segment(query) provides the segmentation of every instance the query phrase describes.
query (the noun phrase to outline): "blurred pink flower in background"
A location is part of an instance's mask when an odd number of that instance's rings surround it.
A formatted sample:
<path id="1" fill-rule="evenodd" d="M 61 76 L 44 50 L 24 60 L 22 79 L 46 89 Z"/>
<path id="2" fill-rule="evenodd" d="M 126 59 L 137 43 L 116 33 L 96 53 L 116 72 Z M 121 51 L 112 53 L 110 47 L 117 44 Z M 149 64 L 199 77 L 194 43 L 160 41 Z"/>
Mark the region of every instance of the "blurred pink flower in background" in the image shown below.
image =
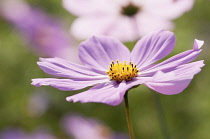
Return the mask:
<path id="1" fill-rule="evenodd" d="M 42 91 L 34 91 L 36 92 L 32 92 L 29 97 L 28 102 L 28 111 L 30 115 L 30 116 L 34 117 L 38 117 L 42 115 L 46 112 L 49 107 L 50 99 L 51 99 L 49 95 L 46 92 Z"/>
<path id="2" fill-rule="evenodd" d="M 89 118 L 84 117 L 77 115 L 66 115 L 62 121 L 62 126 L 68 135 L 73 136 L 74 139 L 128 139 L 128 136 L 124 134 L 120 133 L 115 133 L 109 128 L 102 123 L 96 120 Z"/>
<path id="3" fill-rule="evenodd" d="M 22 33 L 23 37 L 33 51 L 37 53 L 40 57 L 40 55 L 46 57 L 59 57 L 70 60 L 77 62 L 77 50 L 76 48 L 72 46 L 72 41 L 69 36 L 68 32 L 66 32 L 64 28 L 58 20 L 52 17 L 45 13 L 41 10 L 37 8 L 29 6 L 28 4 L 23 1 L 19 0 L 5 0 L 0 2 L 1 6 L 0 15 L 6 19 L 7 21 L 11 23 Z"/>
<path id="4" fill-rule="evenodd" d="M 8 128 L 2 131 L 1 131 L 0 135 L 0 139 L 58 139 L 52 135 L 48 130 L 42 128 L 38 129 L 31 133 L 27 133 L 22 130 L 18 128 L 14 128 L 15 127 L 11 128 Z"/>
<path id="5" fill-rule="evenodd" d="M 177 18 L 192 8 L 194 0 L 63 0 L 63 6 L 72 14 L 78 17 L 73 23 L 71 27 L 71 32 L 76 38 L 81 39 L 86 39 L 94 35 L 106 35 L 113 36 L 124 42 L 129 41 L 134 41 L 138 39 L 149 32 L 159 29 L 171 30 L 174 26 L 172 20 Z"/>
<path id="6" fill-rule="evenodd" d="M 128 139 L 127 135 L 122 133 L 114 132 L 109 128 L 102 123 L 96 120 L 84 117 L 77 115 L 66 115 L 61 121 L 61 125 L 63 130 L 66 134 L 68 139 L 73 136 L 73 139 Z M 0 131 L 0 139 L 56 139 L 60 138 L 56 136 L 46 128 L 38 128 L 32 132 L 27 132 L 17 127 L 8 127 Z"/>

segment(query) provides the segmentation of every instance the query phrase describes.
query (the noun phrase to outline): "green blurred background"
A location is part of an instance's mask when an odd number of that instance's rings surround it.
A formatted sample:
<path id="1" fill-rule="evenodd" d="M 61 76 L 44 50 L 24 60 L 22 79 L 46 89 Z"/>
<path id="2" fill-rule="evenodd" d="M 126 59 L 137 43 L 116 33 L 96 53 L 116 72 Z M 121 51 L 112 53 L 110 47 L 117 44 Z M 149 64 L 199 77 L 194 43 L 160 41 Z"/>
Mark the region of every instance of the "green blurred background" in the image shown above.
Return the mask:
<path id="1" fill-rule="evenodd" d="M 113 130 L 116 131 L 127 133 L 127 128 L 123 103 L 115 107 L 102 104 L 89 103 L 85 104 L 77 103 L 68 103 L 64 97 L 77 93 L 77 91 L 71 92 L 66 92 L 60 91 L 51 87 L 35 87 L 31 85 L 31 79 L 42 77 L 51 77 L 46 74 L 37 66 L 38 56 L 31 52 L 27 48 L 27 44 L 23 43 L 22 39 L 19 33 L 7 22 L 0 18 L 0 106 L 0 131 L 6 127 L 11 126 L 20 127 L 29 132 L 40 126 L 47 126 L 59 139 L 63 139 L 67 138 L 60 125 L 60 121 L 63 116 L 68 113 L 79 113 L 85 116 L 98 119 L 102 121 Z M 160 98 L 165 119 L 170 136 L 174 139 L 210 139 L 210 72 L 210 60 L 209 56 L 210 46 L 210 0 L 196 0 L 193 9 L 174 21 L 176 26 L 174 32 L 177 38 L 176 46 L 174 50 L 170 55 L 171 56 L 186 50 L 191 49 L 195 38 L 205 41 L 202 52 L 196 60 L 205 59 L 205 65 L 200 73 L 196 75 L 186 90 L 179 94 L 170 96 L 159 94 L 142 85 L 130 91 L 129 95 L 130 107 L 134 131 L 136 139 L 162 139 L 163 135 L 161 129 L 158 113 L 158 109 L 155 98 L 156 97 Z M 28 0 L 28 2 L 43 9 L 48 13 L 63 20 L 67 31 L 74 18 L 62 6 L 61 1 L 51 0 L 53 1 L 33 0 Z M 35 115 L 29 111 L 28 105 L 29 99 L 34 92 L 43 92 L 48 98 L 49 103 L 48 108 L 45 113 L 39 115 Z M 127 43 L 126 45 L 131 49 L 135 43 Z"/>

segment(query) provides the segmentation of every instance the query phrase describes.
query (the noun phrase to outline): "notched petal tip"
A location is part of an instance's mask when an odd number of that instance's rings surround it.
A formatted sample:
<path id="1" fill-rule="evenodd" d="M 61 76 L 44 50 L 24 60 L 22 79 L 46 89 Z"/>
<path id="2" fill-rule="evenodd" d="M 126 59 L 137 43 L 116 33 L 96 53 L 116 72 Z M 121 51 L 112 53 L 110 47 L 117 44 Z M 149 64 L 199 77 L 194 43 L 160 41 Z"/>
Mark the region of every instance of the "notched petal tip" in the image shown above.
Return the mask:
<path id="1" fill-rule="evenodd" d="M 40 87 L 41 85 L 39 81 L 39 79 L 33 79 L 30 81 L 32 81 L 31 85 L 33 85 L 37 87 Z"/>
<path id="2" fill-rule="evenodd" d="M 40 61 L 42 62 L 54 59 L 62 59 L 57 57 L 44 58 L 40 57 L 39 60 Z"/>
<path id="3" fill-rule="evenodd" d="M 204 60 L 199 60 L 201 61 L 196 61 L 200 63 L 200 67 L 206 66 L 205 65 Z"/>
<path id="4" fill-rule="evenodd" d="M 204 43 L 204 41 L 203 40 L 199 40 L 195 39 L 194 44 L 194 48 L 193 46 L 194 50 L 199 50 L 202 46 Z"/>
<path id="5" fill-rule="evenodd" d="M 70 102 L 72 100 L 68 97 L 66 97 L 66 101 Z"/>
<path id="6" fill-rule="evenodd" d="M 45 58 L 40 57 L 39 60 L 40 61 L 44 61 Z"/>
<path id="7" fill-rule="evenodd" d="M 38 66 L 41 66 L 43 62 L 37 61 L 39 62 L 36 62 Z"/>
<path id="8" fill-rule="evenodd" d="M 38 66 L 41 62 L 43 62 L 45 58 L 40 57 L 39 59 L 40 60 L 36 62 Z"/>
<path id="9" fill-rule="evenodd" d="M 75 103 L 79 101 L 80 100 L 77 100 L 73 98 L 71 97 L 73 96 L 68 96 L 67 98 L 66 96 L 66 101 Z"/>

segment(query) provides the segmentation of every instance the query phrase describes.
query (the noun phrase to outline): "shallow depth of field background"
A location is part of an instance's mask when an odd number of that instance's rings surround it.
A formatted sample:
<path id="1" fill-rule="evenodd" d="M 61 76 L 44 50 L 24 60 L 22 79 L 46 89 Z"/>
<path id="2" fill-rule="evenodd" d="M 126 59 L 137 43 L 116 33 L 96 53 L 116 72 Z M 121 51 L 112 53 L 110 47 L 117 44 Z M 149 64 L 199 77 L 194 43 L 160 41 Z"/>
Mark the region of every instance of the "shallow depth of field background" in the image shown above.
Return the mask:
<path id="1" fill-rule="evenodd" d="M 27 132 L 31 132 L 38 127 L 43 126 L 48 128 L 60 139 L 68 139 L 62 128 L 60 123 L 62 118 L 65 114 L 72 114 L 77 113 L 87 117 L 94 118 L 103 122 L 114 131 L 127 133 L 127 127 L 124 108 L 124 103 L 114 107 L 103 104 L 89 103 L 84 104 L 80 103 L 70 103 L 65 100 L 66 96 L 72 95 L 81 91 L 68 92 L 60 91 L 51 87 L 35 87 L 31 85 L 31 78 L 50 77 L 46 74 L 37 66 L 38 56 L 27 49 L 27 44 L 23 40 L 20 35 L 14 27 L 0 17 L 0 105 L 0 131 L 8 127 L 19 127 Z M 204 40 L 203 50 L 197 59 L 198 60 L 204 59 L 206 64 L 202 71 L 194 77 L 188 88 L 181 93 L 177 95 L 168 96 L 160 94 L 159 95 L 170 135 L 173 139 L 210 139 L 210 133 L 210 59 L 210 1 L 206 0 L 196 0 L 193 9 L 174 21 L 176 26 L 174 32 L 177 39 L 176 45 L 174 51 L 169 55 L 171 56 L 181 52 L 192 48 L 194 39 Z M 153 97 L 155 92 L 142 85 L 130 91 L 129 94 L 130 107 L 133 124 L 134 132 L 137 139 L 163 139 L 158 118 L 157 107 Z M 74 18 L 62 6 L 60 1 L 27 0 L 29 3 L 39 7 L 51 15 L 61 19 L 67 31 Z M 40 114 L 36 114 L 36 111 L 29 108 L 29 98 L 36 92 L 43 93 L 48 102 L 48 107 L 46 111 Z M 134 43 L 126 43 L 130 50 L 133 48 Z"/>

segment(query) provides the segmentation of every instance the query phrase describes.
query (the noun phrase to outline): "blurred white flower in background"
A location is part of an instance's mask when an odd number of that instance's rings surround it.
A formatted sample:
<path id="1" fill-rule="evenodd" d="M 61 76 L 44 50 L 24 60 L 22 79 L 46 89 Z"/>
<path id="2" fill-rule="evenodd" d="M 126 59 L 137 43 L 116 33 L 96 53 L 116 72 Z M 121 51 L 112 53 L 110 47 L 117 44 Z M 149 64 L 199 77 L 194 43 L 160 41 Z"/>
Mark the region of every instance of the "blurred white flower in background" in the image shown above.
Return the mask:
<path id="1" fill-rule="evenodd" d="M 73 136 L 74 139 L 128 139 L 128 136 L 124 134 L 120 133 L 117 133 L 113 131 L 108 127 L 101 122 L 100 122 L 96 120 L 78 115 L 67 115 L 63 118 L 62 122 L 62 126 L 68 135 Z"/>
<path id="2" fill-rule="evenodd" d="M 112 36 L 116 37 L 122 41 L 134 41 L 138 39 L 149 32 L 159 29 L 172 30 L 174 27 L 172 20 L 177 18 L 192 8 L 194 0 L 63 0 L 63 6 L 72 14 L 78 17 L 72 24 L 71 28 L 71 32 L 76 38 L 81 39 L 86 39 L 94 35 L 105 35 Z"/>

